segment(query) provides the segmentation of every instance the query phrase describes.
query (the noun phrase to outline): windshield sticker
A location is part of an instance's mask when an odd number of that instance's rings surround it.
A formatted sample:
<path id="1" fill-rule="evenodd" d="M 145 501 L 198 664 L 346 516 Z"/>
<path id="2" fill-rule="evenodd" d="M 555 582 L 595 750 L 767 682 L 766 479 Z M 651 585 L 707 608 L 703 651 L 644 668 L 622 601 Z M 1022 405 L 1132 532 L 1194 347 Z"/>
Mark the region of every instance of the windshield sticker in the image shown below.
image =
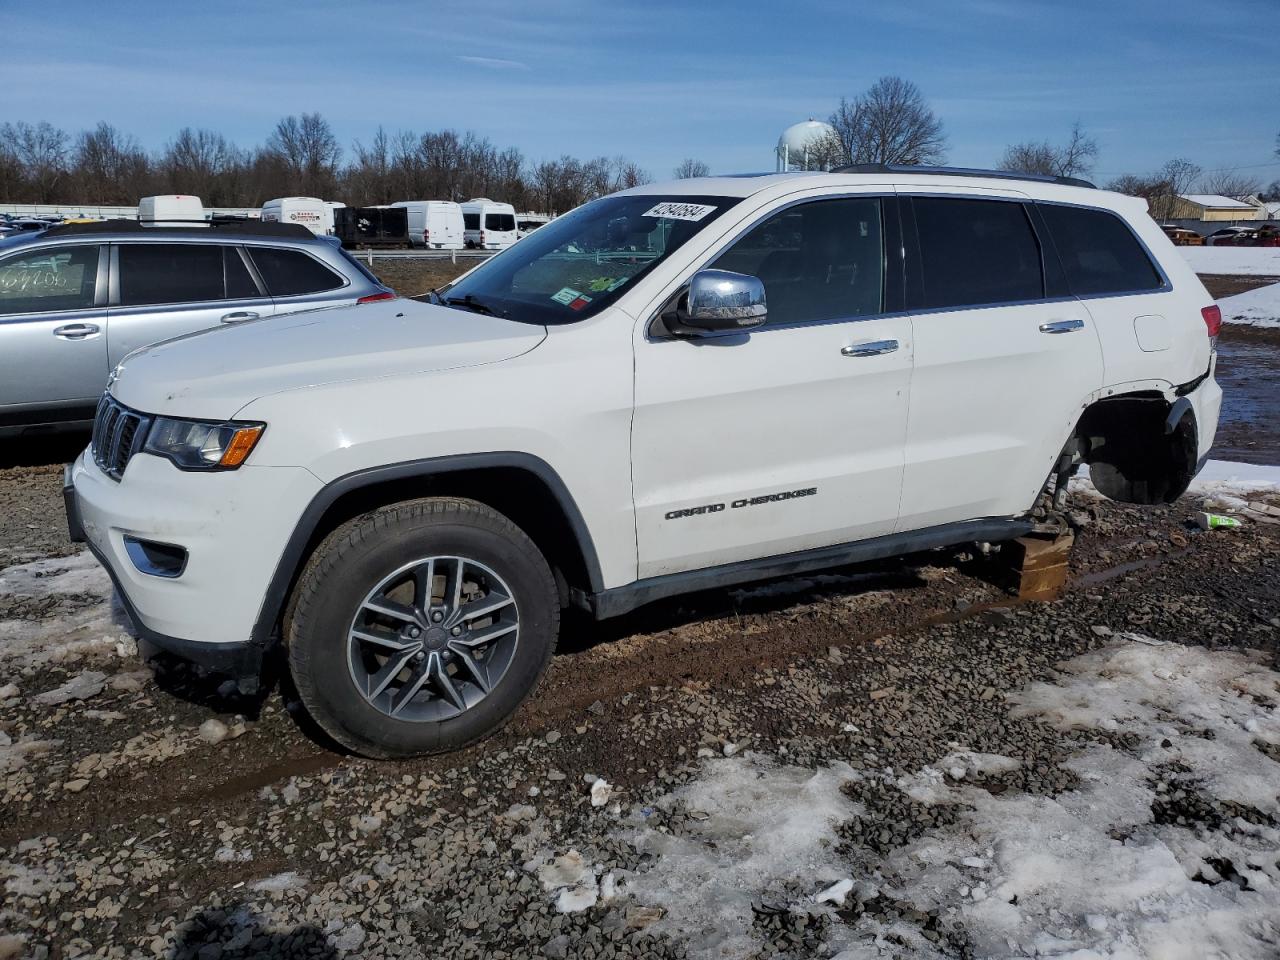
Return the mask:
<path id="1" fill-rule="evenodd" d="M 580 294 L 580 295 L 567 305 L 573 310 L 578 311 L 582 309 L 591 302 L 591 298 L 585 295 Z"/>
<path id="2" fill-rule="evenodd" d="M 573 288 L 568 287 L 564 287 L 551 297 L 552 300 L 564 305 L 569 305 L 576 299 L 582 296 L 581 292 Z"/>
<path id="3" fill-rule="evenodd" d="M 591 280 L 588 284 L 588 289 L 592 292 L 599 292 L 613 289 L 614 279 L 611 277 L 602 277 Z"/>
<path id="4" fill-rule="evenodd" d="M 627 283 L 630 277 L 621 277 L 611 283 L 606 289 L 608 292 L 612 292 Z"/>
<path id="5" fill-rule="evenodd" d="M 717 209 L 714 205 L 674 202 L 664 202 L 655 205 L 642 216 L 688 221 L 699 221 Z"/>

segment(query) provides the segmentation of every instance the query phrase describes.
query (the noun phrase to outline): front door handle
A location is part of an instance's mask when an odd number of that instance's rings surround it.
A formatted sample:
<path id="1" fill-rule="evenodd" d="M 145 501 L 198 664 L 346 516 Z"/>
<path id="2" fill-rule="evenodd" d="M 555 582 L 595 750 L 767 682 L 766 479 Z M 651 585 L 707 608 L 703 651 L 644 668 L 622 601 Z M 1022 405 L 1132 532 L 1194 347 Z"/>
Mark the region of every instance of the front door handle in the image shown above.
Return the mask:
<path id="1" fill-rule="evenodd" d="M 219 319 L 223 323 L 235 323 L 258 319 L 260 315 L 256 312 L 246 311 L 236 311 L 224 315 Z"/>
<path id="2" fill-rule="evenodd" d="M 1066 319 L 1057 321 L 1049 322 L 1039 325 L 1040 332 L 1048 334 L 1061 334 L 1083 329 L 1085 325 L 1083 320 L 1077 319 Z"/>
<path id="3" fill-rule="evenodd" d="M 849 357 L 866 357 L 886 354 L 896 351 L 899 347 L 899 342 L 895 340 L 881 340 L 848 345 L 841 349 L 842 356 Z"/>
<path id="4" fill-rule="evenodd" d="M 66 340 L 82 340 L 99 335 L 100 329 L 96 324 L 80 323 L 74 323 L 61 326 L 53 330 L 53 336 Z"/>

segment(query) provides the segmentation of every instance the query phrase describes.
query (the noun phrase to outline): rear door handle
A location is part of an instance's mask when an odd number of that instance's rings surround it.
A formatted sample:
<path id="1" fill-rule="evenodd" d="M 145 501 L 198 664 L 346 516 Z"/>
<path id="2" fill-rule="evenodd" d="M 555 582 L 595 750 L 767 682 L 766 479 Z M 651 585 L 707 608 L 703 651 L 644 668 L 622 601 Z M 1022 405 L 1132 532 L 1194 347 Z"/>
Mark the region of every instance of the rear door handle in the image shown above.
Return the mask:
<path id="1" fill-rule="evenodd" d="M 61 326 L 53 330 L 53 336 L 66 340 L 81 340 L 96 336 L 100 331 L 99 325 L 83 323 L 75 323 Z"/>
<path id="2" fill-rule="evenodd" d="M 1044 323 L 1039 326 L 1040 332 L 1048 334 L 1061 334 L 1083 329 L 1085 325 L 1083 320 L 1077 318 L 1069 319 Z"/>
<path id="3" fill-rule="evenodd" d="M 899 342 L 895 340 L 881 340 L 848 345 L 841 349 L 842 356 L 849 357 L 866 357 L 886 354 L 896 351 L 899 347 Z"/>
<path id="4" fill-rule="evenodd" d="M 246 311 L 239 311 L 223 315 L 219 320 L 223 323 L 235 323 L 258 319 L 260 315 L 256 312 Z"/>

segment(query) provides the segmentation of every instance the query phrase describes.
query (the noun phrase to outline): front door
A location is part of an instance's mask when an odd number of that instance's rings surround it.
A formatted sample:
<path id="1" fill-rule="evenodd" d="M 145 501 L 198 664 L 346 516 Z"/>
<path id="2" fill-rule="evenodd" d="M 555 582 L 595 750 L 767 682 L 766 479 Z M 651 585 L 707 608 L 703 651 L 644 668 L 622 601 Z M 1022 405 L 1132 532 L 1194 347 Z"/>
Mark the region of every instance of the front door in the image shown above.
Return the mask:
<path id="1" fill-rule="evenodd" d="M 671 337 L 642 320 L 635 339 L 635 410 L 631 437 L 640 578 L 805 550 L 890 533 L 897 519 L 913 347 L 910 318 L 886 315 L 885 233 L 884 217 L 897 214 L 892 201 L 870 195 L 792 204 L 759 221 L 706 266 L 759 277 L 766 286 L 768 323 L 751 331 L 690 339 Z"/>
<path id="2" fill-rule="evenodd" d="M 0 405 L 14 422 L 33 422 L 47 417 L 32 414 L 36 409 L 67 408 L 69 416 L 85 410 L 88 417 L 107 380 L 105 264 L 100 268 L 100 244 L 70 244 L 17 253 L 0 260 Z"/>
<path id="3" fill-rule="evenodd" d="M 238 247 L 229 243 L 122 243 L 115 246 L 115 292 L 109 312 L 108 356 L 112 367 L 134 349 L 167 339 L 229 323 L 241 322 L 267 316 L 276 311 L 272 298 L 261 292 Z"/>

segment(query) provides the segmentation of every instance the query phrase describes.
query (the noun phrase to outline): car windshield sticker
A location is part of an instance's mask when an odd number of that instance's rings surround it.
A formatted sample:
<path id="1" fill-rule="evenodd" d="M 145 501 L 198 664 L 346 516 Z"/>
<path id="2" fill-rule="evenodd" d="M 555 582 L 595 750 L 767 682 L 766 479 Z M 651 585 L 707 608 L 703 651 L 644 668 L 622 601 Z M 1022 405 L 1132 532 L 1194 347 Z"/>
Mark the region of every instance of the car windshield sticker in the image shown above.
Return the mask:
<path id="1" fill-rule="evenodd" d="M 613 289 L 614 279 L 611 277 L 602 277 L 591 280 L 588 284 L 588 289 L 593 292 L 599 292 Z"/>
<path id="2" fill-rule="evenodd" d="M 580 291 L 569 287 L 563 287 L 555 294 L 550 298 L 554 301 L 564 305 L 568 305 L 581 296 Z"/>
<path id="3" fill-rule="evenodd" d="M 631 277 L 621 277 L 614 281 L 606 288 L 609 293 L 615 290 L 626 284 Z"/>
<path id="4" fill-rule="evenodd" d="M 583 309 L 588 304 L 591 302 L 591 298 L 585 295 L 580 295 L 567 305 L 571 308 L 576 311 Z"/>
<path id="5" fill-rule="evenodd" d="M 655 205 L 642 216 L 689 221 L 699 221 L 715 210 L 716 206 L 692 203 L 670 202 L 664 202 Z"/>

